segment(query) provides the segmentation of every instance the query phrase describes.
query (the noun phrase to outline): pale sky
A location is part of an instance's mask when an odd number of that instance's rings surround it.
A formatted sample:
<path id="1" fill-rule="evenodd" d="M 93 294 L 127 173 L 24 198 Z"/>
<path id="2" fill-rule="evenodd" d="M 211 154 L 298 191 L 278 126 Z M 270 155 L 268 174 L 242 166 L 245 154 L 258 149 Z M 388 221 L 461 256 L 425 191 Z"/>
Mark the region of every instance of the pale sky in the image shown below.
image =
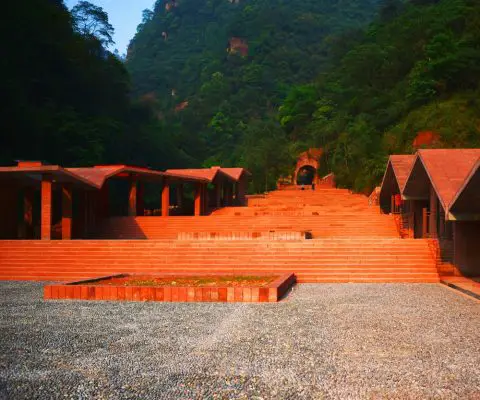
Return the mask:
<path id="1" fill-rule="evenodd" d="M 128 44 L 135 34 L 137 26 L 141 23 L 142 17 L 142 11 L 147 8 L 152 9 L 154 4 L 155 0 L 87 0 L 91 3 L 101 7 L 109 14 L 109 21 L 113 26 L 115 30 L 114 40 L 115 42 L 114 48 L 117 48 L 120 54 L 125 54 Z M 78 3 L 79 0 L 64 0 L 67 7 L 71 8 Z"/>

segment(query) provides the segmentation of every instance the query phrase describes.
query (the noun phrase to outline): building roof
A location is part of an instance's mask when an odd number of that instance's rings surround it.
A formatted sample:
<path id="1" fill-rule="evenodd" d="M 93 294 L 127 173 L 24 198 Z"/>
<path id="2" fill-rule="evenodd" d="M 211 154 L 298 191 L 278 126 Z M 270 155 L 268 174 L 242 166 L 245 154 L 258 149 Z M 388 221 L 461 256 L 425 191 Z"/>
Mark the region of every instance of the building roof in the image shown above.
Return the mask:
<path id="1" fill-rule="evenodd" d="M 417 157 L 422 163 L 429 177 L 435 191 L 443 206 L 444 210 L 448 210 L 456 194 L 464 185 L 474 166 L 480 157 L 480 149 L 423 149 L 417 151 Z"/>
<path id="2" fill-rule="evenodd" d="M 391 155 L 389 158 L 378 194 L 380 201 L 386 204 L 391 195 L 396 194 L 402 194 L 407 180 L 407 178 L 414 163 L 415 155 Z"/>
<path id="3" fill-rule="evenodd" d="M 415 155 L 391 155 L 389 158 L 389 162 L 392 166 L 400 191 L 402 191 L 404 187 L 408 177 L 411 169 L 415 160 Z"/>
<path id="4" fill-rule="evenodd" d="M 217 178 L 217 176 L 222 176 L 226 179 L 235 181 L 239 180 L 233 176 L 232 177 L 232 172 L 228 173 L 223 168 L 216 166 L 215 167 L 199 169 L 170 169 L 165 172 L 171 176 L 179 176 L 184 175 L 193 176 L 199 178 L 205 179 L 209 182 L 211 182 Z M 238 170 L 236 168 L 232 168 L 229 170 Z"/>
<path id="5" fill-rule="evenodd" d="M 121 164 L 117 165 L 100 165 L 92 167 L 66 168 L 56 165 L 44 165 L 39 162 L 22 162 L 19 166 L 5 167 L 0 167 L 0 177 L 3 176 L 19 179 L 41 181 L 41 174 L 50 174 L 57 182 L 66 182 L 89 186 L 93 188 L 100 189 L 104 184 L 107 179 L 115 176 L 124 177 L 133 174 L 143 178 L 157 181 L 169 176 L 174 180 L 192 181 L 201 182 L 208 182 L 208 180 L 199 176 L 186 174 L 185 170 L 179 170 L 179 173 L 171 174 L 142 167 L 130 166 Z"/>
<path id="6" fill-rule="evenodd" d="M 243 173 L 248 174 L 246 175 L 251 175 L 251 174 L 247 169 L 243 168 L 223 168 L 222 166 L 221 170 L 228 175 L 234 179 L 234 180 L 238 181 L 241 177 Z"/>
<path id="7" fill-rule="evenodd" d="M 465 204 L 469 208 L 480 209 L 480 156 L 477 161 L 450 203 L 449 210 L 452 210 L 456 208 L 465 208 Z"/>
<path id="8" fill-rule="evenodd" d="M 85 178 L 57 165 L 46 165 L 31 163 L 31 166 L 22 166 L 0 167 L 0 177 L 11 178 L 32 181 L 41 181 L 43 173 L 51 176 L 54 181 L 66 183 L 70 183 L 83 186 L 96 188 L 96 184 Z"/>

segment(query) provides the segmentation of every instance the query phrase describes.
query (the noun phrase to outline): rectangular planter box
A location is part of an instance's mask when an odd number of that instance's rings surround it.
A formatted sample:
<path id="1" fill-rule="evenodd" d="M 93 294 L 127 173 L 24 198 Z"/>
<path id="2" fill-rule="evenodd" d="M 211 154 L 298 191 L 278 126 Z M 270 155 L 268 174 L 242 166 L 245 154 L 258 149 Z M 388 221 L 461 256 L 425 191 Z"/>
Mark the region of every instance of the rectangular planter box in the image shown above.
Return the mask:
<path id="1" fill-rule="evenodd" d="M 119 286 L 91 284 L 91 283 L 109 279 L 135 275 L 122 274 L 80 281 L 44 286 L 44 299 L 100 300 L 121 301 L 148 301 L 171 302 L 278 302 L 287 292 L 296 281 L 295 274 L 285 274 L 280 276 L 268 285 L 261 287 L 224 287 L 220 286 L 216 287 L 145 286 Z M 263 274 L 254 274 L 259 277 Z M 188 275 L 177 275 L 184 277 Z"/>

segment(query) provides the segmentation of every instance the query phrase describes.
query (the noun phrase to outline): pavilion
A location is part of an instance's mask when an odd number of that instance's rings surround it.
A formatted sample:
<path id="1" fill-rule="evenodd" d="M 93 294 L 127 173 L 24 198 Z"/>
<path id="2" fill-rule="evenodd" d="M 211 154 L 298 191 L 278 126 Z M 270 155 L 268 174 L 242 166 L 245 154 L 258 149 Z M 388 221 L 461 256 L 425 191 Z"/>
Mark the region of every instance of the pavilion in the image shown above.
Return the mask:
<path id="1" fill-rule="evenodd" d="M 207 199 L 207 206 L 214 208 L 219 208 L 223 206 L 233 206 L 231 205 L 244 206 L 246 203 L 246 195 L 249 177 L 251 176 L 250 172 L 243 168 L 223 168 L 218 166 L 214 166 L 210 168 L 196 169 L 170 169 L 165 172 L 172 176 L 183 175 L 184 174 L 206 180 L 211 187 L 205 196 Z"/>
<path id="2" fill-rule="evenodd" d="M 195 172 L 203 170 L 175 170 L 164 172 L 141 167 L 122 165 L 98 165 L 93 167 L 65 168 L 58 165 L 48 165 L 35 161 L 19 161 L 17 166 L 0 167 L 1 194 L 0 199 L 0 239 L 27 239 L 40 238 L 44 240 L 57 239 L 88 238 L 95 230 L 99 221 L 112 216 L 112 184 L 120 181 L 127 191 L 119 200 L 126 206 L 121 209 L 127 216 L 143 216 L 145 212 L 145 189 L 147 185 L 160 188 L 159 203 L 162 216 L 169 216 L 171 211 L 171 187 L 176 189 L 176 207 L 181 213 L 183 198 L 183 189 L 185 184 L 194 184 L 194 215 L 198 216 L 208 214 L 208 185 L 213 183 L 216 188 L 224 188 L 222 198 L 220 189 L 216 189 L 218 194 L 216 206 L 231 205 L 234 197 L 239 204 L 244 201 L 249 172 L 242 168 L 212 168 L 210 174 Z"/>

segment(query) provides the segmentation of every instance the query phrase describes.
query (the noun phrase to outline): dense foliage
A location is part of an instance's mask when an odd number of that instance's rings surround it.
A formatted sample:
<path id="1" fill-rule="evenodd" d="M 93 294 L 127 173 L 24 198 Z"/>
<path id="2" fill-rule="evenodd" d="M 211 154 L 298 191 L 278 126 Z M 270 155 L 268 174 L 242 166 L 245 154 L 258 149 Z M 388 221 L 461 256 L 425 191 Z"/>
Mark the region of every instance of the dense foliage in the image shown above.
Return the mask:
<path id="1" fill-rule="evenodd" d="M 441 138 L 436 146 L 479 147 L 480 5 L 474 0 L 383 0 L 377 9 L 373 1 L 307 1 L 254 0 L 241 2 L 183 0 L 168 3 L 158 1 L 153 12 L 148 12 L 131 46 L 128 61 L 136 93 L 150 98 L 160 112 L 173 140 L 197 164 L 242 164 L 254 170 L 256 190 L 273 185 L 277 177 L 288 170 L 295 155 L 310 147 L 324 147 L 326 151 L 322 168 L 324 172 L 334 170 L 339 184 L 366 192 L 380 181 L 388 154 L 412 151 L 412 141 L 419 131 L 437 132 Z M 242 39 L 248 46 L 248 56 L 225 51 L 231 37 Z M 186 101 L 181 112 L 174 107 Z M 375 16 L 370 25 L 364 23 Z"/>
<path id="2" fill-rule="evenodd" d="M 104 47 L 111 42 L 113 29 L 108 22 L 108 16 L 99 8 L 83 1 L 73 11 L 74 19 L 61 0 L 29 0 L 5 3 L 1 37 L 2 53 L 0 68 L 2 79 L 0 83 L 3 103 L 0 109 L 0 164 L 11 165 L 14 159 L 26 159 L 42 160 L 69 166 L 111 162 L 124 162 L 165 167 L 184 163 L 168 137 L 161 135 L 161 126 L 153 112 L 148 106 L 130 100 L 130 88 L 129 77 L 122 62 Z"/>
<path id="3" fill-rule="evenodd" d="M 129 49 L 127 64 L 136 94 L 155 106 L 174 142 L 190 160 L 191 165 L 243 165 L 252 170 L 256 191 L 272 186 L 278 176 L 291 168 L 293 157 L 305 144 L 291 142 L 278 121 L 278 110 L 288 92 L 293 86 L 311 81 L 329 65 L 331 58 L 330 49 L 337 36 L 346 29 L 358 30 L 374 17 L 377 0 L 243 0 L 230 2 L 226 0 L 183 0 L 166 2 L 158 0 L 153 11 L 145 11 L 143 21 Z"/>
<path id="4" fill-rule="evenodd" d="M 406 2 L 389 0 L 384 2 L 379 18 L 351 43 L 335 63 L 335 67 L 311 83 L 293 88 L 280 110 L 280 121 L 290 137 L 299 139 L 312 145 L 326 147 L 326 167 L 334 171 L 342 185 L 368 191 L 381 180 L 388 154 L 411 152 L 414 139 L 419 132 L 435 132 L 441 139 L 435 146 L 456 147 L 480 147 L 480 103 L 479 99 L 480 65 L 480 4 L 475 0 L 418 0 Z"/>
<path id="5" fill-rule="evenodd" d="M 417 132 L 432 132 L 440 137 L 435 146 L 480 147 L 480 5 L 477 0 L 158 0 L 152 10 L 144 10 L 144 18 L 129 48 L 126 67 L 108 48 L 112 41 L 113 29 L 104 10 L 83 0 L 70 13 L 61 0 L 32 0 L 6 3 L 2 37 L 1 83 L 3 103 L 0 109 L 0 164 L 11 164 L 14 159 L 40 159 L 65 165 L 81 165 L 116 162 L 149 165 L 157 168 L 244 165 L 253 171 L 253 190 L 260 191 L 273 186 L 280 175 L 289 173 L 297 154 L 313 146 L 326 149 L 321 172 L 334 171 L 340 185 L 367 192 L 380 181 L 388 154 L 413 151 L 412 144 Z"/>

